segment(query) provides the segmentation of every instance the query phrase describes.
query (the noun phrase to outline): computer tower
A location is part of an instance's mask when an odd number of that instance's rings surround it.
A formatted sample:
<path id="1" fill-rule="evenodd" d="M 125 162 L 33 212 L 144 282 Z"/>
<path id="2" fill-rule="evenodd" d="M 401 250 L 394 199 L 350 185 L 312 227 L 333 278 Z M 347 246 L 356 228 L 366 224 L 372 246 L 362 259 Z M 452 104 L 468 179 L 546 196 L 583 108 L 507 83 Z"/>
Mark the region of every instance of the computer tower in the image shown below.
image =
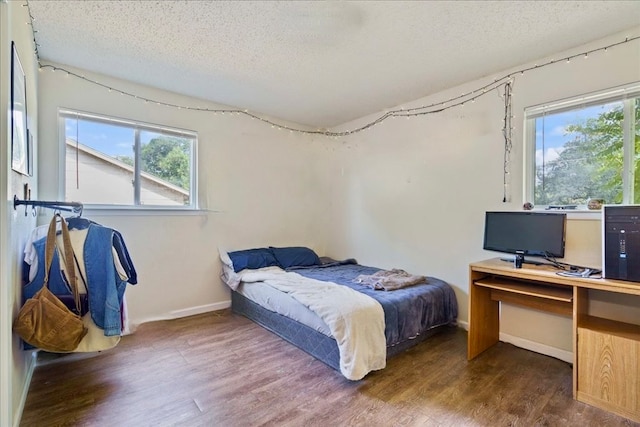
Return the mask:
<path id="1" fill-rule="evenodd" d="M 606 205 L 602 207 L 603 245 L 603 278 L 640 282 L 640 205 Z"/>

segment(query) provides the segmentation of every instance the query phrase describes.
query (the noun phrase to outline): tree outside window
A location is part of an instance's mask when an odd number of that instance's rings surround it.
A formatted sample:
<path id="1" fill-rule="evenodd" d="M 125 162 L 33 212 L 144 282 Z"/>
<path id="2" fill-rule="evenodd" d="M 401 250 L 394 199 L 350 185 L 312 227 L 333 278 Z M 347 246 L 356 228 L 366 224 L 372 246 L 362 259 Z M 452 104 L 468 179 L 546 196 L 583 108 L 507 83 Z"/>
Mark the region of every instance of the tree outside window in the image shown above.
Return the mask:
<path id="1" fill-rule="evenodd" d="M 640 102 L 638 95 L 616 100 L 605 99 L 594 102 L 567 107 L 566 102 L 557 109 L 550 108 L 527 115 L 528 134 L 533 141 L 535 151 L 532 184 L 534 205 L 538 207 L 553 205 L 582 207 L 591 198 L 603 199 L 608 204 L 635 204 L 640 203 Z"/>

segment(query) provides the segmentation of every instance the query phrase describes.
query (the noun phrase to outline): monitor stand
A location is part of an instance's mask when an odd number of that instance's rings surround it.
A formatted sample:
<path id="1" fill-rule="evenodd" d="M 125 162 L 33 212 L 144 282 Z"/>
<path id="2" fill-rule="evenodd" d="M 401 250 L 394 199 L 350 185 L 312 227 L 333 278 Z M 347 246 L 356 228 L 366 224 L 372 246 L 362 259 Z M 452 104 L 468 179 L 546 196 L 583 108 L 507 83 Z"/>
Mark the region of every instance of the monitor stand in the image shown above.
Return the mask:
<path id="1" fill-rule="evenodd" d="M 546 263 L 541 261 L 537 261 L 525 258 L 524 258 L 522 262 L 526 264 L 537 265 L 545 265 Z M 499 259 L 502 261 L 508 262 L 513 264 L 515 261 L 515 256 L 513 257 L 504 257 Z"/>

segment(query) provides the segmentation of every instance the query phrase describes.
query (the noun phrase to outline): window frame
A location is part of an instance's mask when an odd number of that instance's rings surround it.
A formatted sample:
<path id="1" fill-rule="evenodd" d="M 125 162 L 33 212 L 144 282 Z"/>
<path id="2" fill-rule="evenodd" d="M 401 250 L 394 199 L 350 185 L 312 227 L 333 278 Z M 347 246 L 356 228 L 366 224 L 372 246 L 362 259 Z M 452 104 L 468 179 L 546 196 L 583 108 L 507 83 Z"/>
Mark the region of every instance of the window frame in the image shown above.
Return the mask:
<path id="1" fill-rule="evenodd" d="M 627 120 L 633 108 L 632 103 L 633 99 L 640 97 L 640 81 L 578 96 L 566 98 L 524 108 L 524 126 L 523 138 L 524 152 L 523 203 L 529 201 L 534 202 L 536 171 L 536 119 L 550 113 L 554 114 L 613 102 L 623 102 L 624 118 L 622 125 L 624 161 L 622 174 L 623 200 L 622 204 L 632 204 L 634 197 L 634 184 L 631 178 L 634 166 L 633 150 L 635 149 L 632 138 L 635 132 L 635 125 L 634 120 Z M 578 208 L 568 212 L 590 212 L 585 205 L 579 205 Z M 534 207 L 537 211 L 547 209 L 548 205 Z"/>
<path id="2" fill-rule="evenodd" d="M 133 150 L 134 158 L 134 174 L 133 199 L 131 204 L 111 204 L 83 203 L 84 210 L 100 210 L 106 212 L 119 212 L 155 211 L 160 212 L 165 211 L 178 213 L 183 212 L 199 211 L 198 182 L 198 137 L 197 132 L 193 131 L 128 119 L 113 117 L 103 114 L 86 112 L 67 108 L 58 108 L 58 137 L 60 161 L 59 166 L 59 193 L 62 200 L 66 200 L 66 118 L 83 119 L 110 125 L 127 127 L 132 129 L 134 133 Z M 138 159 L 140 155 L 140 134 L 143 130 L 173 137 L 193 139 L 190 162 L 191 172 L 189 194 L 189 204 L 181 205 L 146 205 L 140 203 L 140 177 L 141 171 Z"/>

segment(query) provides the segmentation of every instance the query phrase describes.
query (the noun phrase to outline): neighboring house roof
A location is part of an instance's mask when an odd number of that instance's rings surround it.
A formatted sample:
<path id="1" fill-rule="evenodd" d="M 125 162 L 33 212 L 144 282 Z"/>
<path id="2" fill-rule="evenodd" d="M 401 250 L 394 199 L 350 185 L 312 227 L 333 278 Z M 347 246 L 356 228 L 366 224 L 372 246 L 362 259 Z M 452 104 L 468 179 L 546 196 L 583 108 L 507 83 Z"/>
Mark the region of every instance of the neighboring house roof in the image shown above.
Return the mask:
<path id="1" fill-rule="evenodd" d="M 134 172 L 134 167 L 111 156 L 105 154 L 88 146 L 78 142 L 71 138 L 66 138 L 66 144 L 79 151 L 96 159 L 103 162 L 108 166 L 124 170 L 133 174 Z M 140 176 L 144 183 L 145 180 L 157 185 L 164 186 L 167 190 L 178 193 L 184 197 L 189 197 L 189 191 L 147 172 L 141 171 Z"/>

